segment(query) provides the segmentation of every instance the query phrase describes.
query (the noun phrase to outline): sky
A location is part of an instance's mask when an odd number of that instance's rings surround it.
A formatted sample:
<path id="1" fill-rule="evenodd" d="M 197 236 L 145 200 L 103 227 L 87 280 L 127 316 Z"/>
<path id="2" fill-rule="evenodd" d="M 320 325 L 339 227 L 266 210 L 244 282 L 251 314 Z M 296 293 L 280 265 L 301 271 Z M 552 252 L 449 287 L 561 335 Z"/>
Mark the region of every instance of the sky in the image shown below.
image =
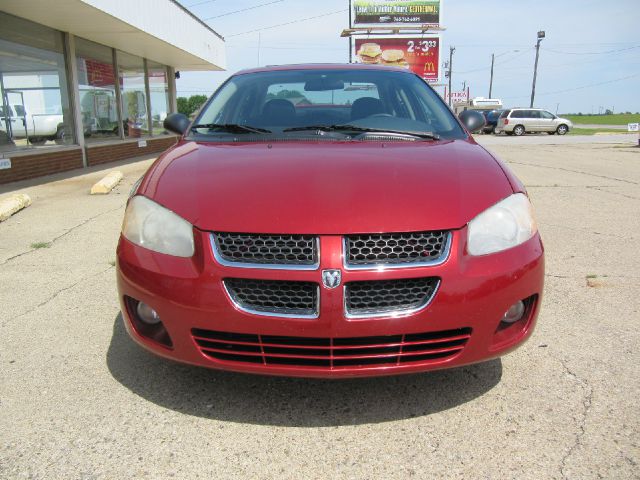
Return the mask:
<path id="1" fill-rule="evenodd" d="M 530 101 L 537 32 L 543 29 L 547 34 L 540 47 L 535 105 L 556 113 L 598 113 L 608 108 L 616 112 L 640 112 L 640 0 L 442 0 L 442 25 L 447 29 L 441 33 L 441 62 L 449 55 L 449 46 L 454 46 L 452 90 L 461 90 L 465 81 L 472 97 L 488 95 L 492 52 L 496 55 L 492 97 L 502 99 L 505 107 L 528 106 Z M 177 84 L 178 95 L 210 94 L 231 74 L 242 69 L 275 64 L 304 63 L 349 62 L 348 40 L 339 36 L 348 25 L 348 0 L 181 0 L 179 1 L 226 39 L 227 70 L 220 72 L 182 72 Z M 447 81 L 441 73 L 441 82 Z"/>

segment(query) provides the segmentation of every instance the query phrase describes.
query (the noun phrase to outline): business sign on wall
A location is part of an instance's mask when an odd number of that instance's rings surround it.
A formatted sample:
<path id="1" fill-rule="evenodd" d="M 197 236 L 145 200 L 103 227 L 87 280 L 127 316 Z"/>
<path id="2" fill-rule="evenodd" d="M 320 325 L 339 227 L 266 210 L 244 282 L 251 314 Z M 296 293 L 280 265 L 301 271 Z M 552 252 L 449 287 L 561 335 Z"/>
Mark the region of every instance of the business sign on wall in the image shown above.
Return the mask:
<path id="1" fill-rule="evenodd" d="M 423 78 L 430 83 L 438 83 L 440 78 L 439 63 L 440 37 L 396 37 L 359 38 L 355 39 L 355 58 L 358 63 L 376 64 L 401 67 L 409 69 Z"/>
<path id="2" fill-rule="evenodd" d="M 441 23 L 441 0 L 361 0 L 352 0 L 352 22 L 354 27 L 369 26 L 381 26 L 388 25 L 392 26 L 405 25 L 424 25 L 439 26 Z"/>

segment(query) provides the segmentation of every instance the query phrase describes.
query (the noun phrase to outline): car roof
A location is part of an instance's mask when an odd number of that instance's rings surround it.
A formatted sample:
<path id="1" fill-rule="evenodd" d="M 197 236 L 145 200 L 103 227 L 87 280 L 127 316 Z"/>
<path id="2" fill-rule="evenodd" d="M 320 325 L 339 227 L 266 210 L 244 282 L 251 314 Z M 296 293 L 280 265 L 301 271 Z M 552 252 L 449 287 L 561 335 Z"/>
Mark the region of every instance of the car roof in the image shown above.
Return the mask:
<path id="1" fill-rule="evenodd" d="M 295 70 L 324 70 L 328 69 L 335 70 L 350 70 L 354 71 L 367 70 L 392 71 L 413 74 L 411 71 L 401 67 L 370 64 L 328 63 L 309 63 L 305 64 L 295 64 L 273 65 L 242 70 L 237 72 L 235 75 L 263 72 Z"/>

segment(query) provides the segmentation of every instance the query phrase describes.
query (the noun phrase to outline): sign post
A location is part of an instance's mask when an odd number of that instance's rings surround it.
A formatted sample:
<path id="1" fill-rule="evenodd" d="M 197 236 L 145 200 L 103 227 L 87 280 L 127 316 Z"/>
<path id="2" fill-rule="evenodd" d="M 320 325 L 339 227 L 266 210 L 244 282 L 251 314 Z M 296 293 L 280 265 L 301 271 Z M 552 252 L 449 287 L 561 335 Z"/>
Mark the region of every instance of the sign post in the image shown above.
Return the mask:
<path id="1" fill-rule="evenodd" d="M 628 132 L 639 132 L 638 141 L 638 147 L 640 147 L 640 123 L 628 123 L 627 128 L 628 128 Z"/>

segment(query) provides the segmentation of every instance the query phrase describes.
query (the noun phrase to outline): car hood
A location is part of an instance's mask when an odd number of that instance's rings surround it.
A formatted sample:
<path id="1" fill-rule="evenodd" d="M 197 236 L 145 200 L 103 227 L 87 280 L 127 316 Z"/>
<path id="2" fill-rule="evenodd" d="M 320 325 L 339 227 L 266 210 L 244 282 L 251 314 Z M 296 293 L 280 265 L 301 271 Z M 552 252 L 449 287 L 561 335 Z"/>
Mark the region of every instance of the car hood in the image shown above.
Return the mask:
<path id="1" fill-rule="evenodd" d="M 335 142 L 331 141 L 218 144 L 212 143 L 181 142 L 158 159 L 137 191 L 173 211 L 202 230 L 260 233 L 297 233 L 334 234 L 452 229 L 461 227 L 481 212 L 513 192 L 511 184 L 494 158 L 472 140 L 430 142 Z"/>

